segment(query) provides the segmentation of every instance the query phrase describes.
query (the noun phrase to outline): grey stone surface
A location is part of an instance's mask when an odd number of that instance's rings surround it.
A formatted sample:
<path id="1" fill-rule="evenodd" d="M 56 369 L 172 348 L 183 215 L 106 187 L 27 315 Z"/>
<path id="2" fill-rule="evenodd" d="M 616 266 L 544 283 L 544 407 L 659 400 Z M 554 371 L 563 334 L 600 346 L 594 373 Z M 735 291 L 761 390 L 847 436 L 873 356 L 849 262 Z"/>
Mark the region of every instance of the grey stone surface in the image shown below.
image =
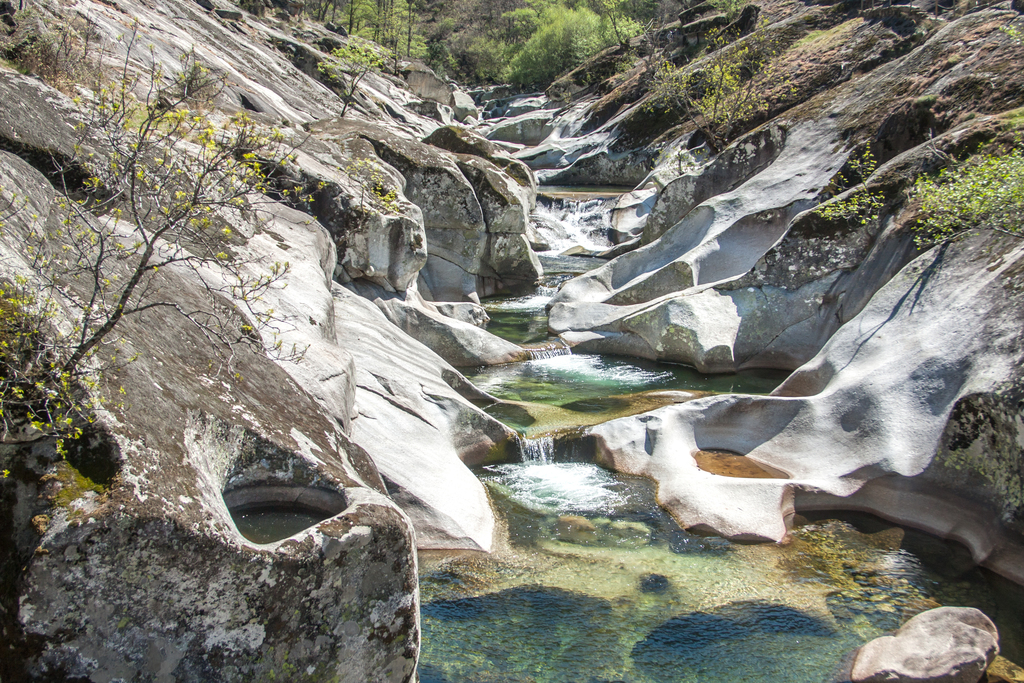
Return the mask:
<path id="1" fill-rule="evenodd" d="M 287 662 L 299 672 L 349 681 L 410 679 L 418 654 L 418 598 L 412 524 L 386 493 L 373 462 L 347 435 L 355 389 L 351 356 L 337 349 L 332 377 L 316 376 L 327 356 L 291 372 L 265 355 L 241 346 L 232 351 L 212 341 L 194 324 L 168 306 L 122 321 L 123 353 L 136 360 L 104 375 L 96 391 L 105 396 L 125 395 L 122 402 L 108 402 L 89 441 L 75 447 L 67 462 L 55 457 L 52 442 L 5 444 L 0 455 L 15 477 L 3 480 L 2 526 L 13 534 L 0 559 L 6 577 L 12 571 L 21 579 L 3 592 L 5 634 L 20 634 L 0 651 L 7 665 L 33 679 L 173 677 L 191 680 L 234 681 L 270 676 Z M 263 230 L 237 230 L 250 236 L 239 250 L 281 252 L 269 232 L 284 233 L 302 264 L 291 273 L 296 299 L 285 303 L 276 291 L 268 298 L 289 314 L 301 310 L 311 320 L 289 336 L 327 342 L 321 331 L 332 313 L 308 293 L 326 289 L 334 251 L 323 229 L 283 206 Z M 259 546 L 239 535 L 222 494 L 240 486 L 283 486 L 329 491 L 340 502 L 329 519 L 282 542 Z M 0 185 L 20 188 L 35 208 L 7 218 L 4 234 L 3 276 L 31 273 L 20 260 L 20 240 L 42 222 L 56 219 L 50 184 L 23 162 L 0 152 Z M 187 310 L 225 305 L 187 269 L 168 267 L 154 275 L 155 284 Z M 83 488 L 72 465 L 106 485 L 102 494 Z M 40 513 L 48 519 L 42 536 L 20 532 Z M 222 315 L 240 324 L 245 314 L 228 304 Z M 336 582 L 354 587 L 348 592 L 318 590 Z M 74 305 L 61 299 L 62 310 L 71 316 Z"/>
<path id="2" fill-rule="evenodd" d="M 769 397 L 720 396 L 655 411 L 643 417 L 613 421 L 594 428 L 601 462 L 620 470 L 652 477 L 659 482 L 659 500 L 686 526 L 705 528 L 733 538 L 783 539 L 787 518 L 795 509 L 844 506 L 910 518 L 925 529 L 931 516 L 934 530 L 967 543 L 977 560 L 1010 576 L 1019 577 L 1020 556 L 1000 541 L 1000 509 L 990 500 L 975 514 L 959 504 L 951 517 L 936 514 L 935 498 L 891 487 L 861 498 L 857 493 L 898 474 L 897 481 L 943 484 L 930 476 L 953 410 L 965 396 L 1012 393 L 1019 380 L 1020 345 L 1005 342 L 1019 336 L 1020 322 L 1018 281 L 1024 250 L 1014 238 L 981 235 L 926 252 L 887 283 L 856 318 L 839 329 L 815 358 L 798 370 Z M 700 471 L 690 456 L 699 448 L 718 448 L 743 454 L 788 474 L 788 480 L 746 480 L 721 477 Z M 1019 454 L 1022 444 L 1019 435 L 1005 449 Z M 961 477 L 954 491 L 972 490 Z M 1007 463 L 1006 476 L 1012 476 L 1014 465 Z"/>
<path id="3" fill-rule="evenodd" d="M 858 649 L 852 669 L 852 683 L 879 683 L 890 681 L 901 683 L 978 683 L 998 653 L 998 631 L 990 619 L 982 612 L 973 608 L 943 607 L 923 612 L 912 618 L 893 635 L 876 638 Z"/>

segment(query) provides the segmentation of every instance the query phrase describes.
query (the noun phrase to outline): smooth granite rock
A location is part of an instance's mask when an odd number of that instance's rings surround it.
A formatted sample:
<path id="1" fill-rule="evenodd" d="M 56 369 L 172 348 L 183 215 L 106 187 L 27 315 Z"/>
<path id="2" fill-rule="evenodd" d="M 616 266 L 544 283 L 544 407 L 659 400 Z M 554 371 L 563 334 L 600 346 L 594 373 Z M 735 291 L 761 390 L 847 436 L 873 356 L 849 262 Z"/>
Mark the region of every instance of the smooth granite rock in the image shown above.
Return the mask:
<path id="1" fill-rule="evenodd" d="M 990 619 L 982 612 L 974 608 L 942 607 L 923 612 L 912 618 L 893 635 L 876 638 L 857 650 L 852 669 L 851 683 L 978 683 L 998 653 L 998 631 Z"/>

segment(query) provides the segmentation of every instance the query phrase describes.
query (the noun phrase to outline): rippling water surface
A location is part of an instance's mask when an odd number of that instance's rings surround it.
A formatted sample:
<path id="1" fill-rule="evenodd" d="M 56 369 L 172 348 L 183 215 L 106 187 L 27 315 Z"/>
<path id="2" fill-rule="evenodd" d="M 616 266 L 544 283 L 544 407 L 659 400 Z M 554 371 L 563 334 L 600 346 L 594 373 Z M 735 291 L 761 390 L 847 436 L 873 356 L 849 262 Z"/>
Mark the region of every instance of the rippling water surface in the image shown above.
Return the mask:
<path id="1" fill-rule="evenodd" d="M 420 672 L 423 683 L 669 682 L 733 683 L 737 681 L 803 683 L 828 681 L 851 649 L 898 626 L 915 613 L 941 604 L 977 606 L 995 619 L 1003 634 L 1003 653 L 1018 658 L 1024 600 L 1018 587 L 974 567 L 963 548 L 868 518 L 806 520 L 787 544 L 740 545 L 683 532 L 655 503 L 653 486 L 645 480 L 614 474 L 588 463 L 523 464 L 489 467 L 480 471 L 508 533 L 496 554 L 455 557 L 421 553 L 423 644 Z"/>

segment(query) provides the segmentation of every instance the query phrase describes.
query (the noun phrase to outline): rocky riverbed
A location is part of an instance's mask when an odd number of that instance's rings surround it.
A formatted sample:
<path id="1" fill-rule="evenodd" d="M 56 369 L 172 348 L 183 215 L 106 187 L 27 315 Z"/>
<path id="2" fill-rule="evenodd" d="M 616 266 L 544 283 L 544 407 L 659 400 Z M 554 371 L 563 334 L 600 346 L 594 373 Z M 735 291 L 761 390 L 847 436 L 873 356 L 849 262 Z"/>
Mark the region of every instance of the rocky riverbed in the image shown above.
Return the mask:
<path id="1" fill-rule="evenodd" d="M 200 270 L 172 264 L 152 274 L 151 290 L 176 303 L 124 318 L 115 335 L 124 359 L 84 389 L 96 403 L 96 421 L 63 458 L 52 441 L 25 430 L 0 444 L 0 677 L 4 680 L 416 680 L 422 634 L 417 551 L 489 553 L 507 548 L 507 526 L 492 504 L 501 482 L 484 484 L 470 468 L 515 460 L 520 436 L 498 418 L 503 398 L 465 375 L 535 357 L 538 349 L 487 332 L 487 297 L 531 292 L 547 268 L 575 275 L 554 280 L 545 325 L 561 349 L 686 364 L 702 374 L 771 370 L 792 374 L 768 395 L 723 394 L 654 401 L 586 424 L 597 464 L 657 484 L 656 501 L 683 531 L 766 544 L 748 552 L 771 554 L 801 538 L 800 513 L 855 509 L 962 542 L 976 563 L 1023 584 L 1022 519 L 1021 302 L 1024 250 L 1016 237 L 985 232 L 923 250 L 912 238 L 918 208 L 907 194 L 915 178 L 981 146 L 1018 135 L 1024 103 L 1024 48 L 1002 29 L 1020 20 L 1009 4 L 932 16 L 918 8 L 766 1 L 759 13 L 781 40 L 789 86 L 725 148 L 681 169 L 674 152 L 702 149 L 693 127 L 647 108 L 644 64 L 597 82 L 570 74 L 547 93 L 500 102 L 486 90 L 470 94 L 414 63 L 369 72 L 347 106 L 318 65 L 347 37 L 287 13 L 255 15 L 213 1 L 78 1 L 36 7 L 40 22 L 86 20 L 105 47 L 95 68 L 135 74 L 139 99 L 167 85 L 190 50 L 224 82 L 204 109 L 218 127 L 242 111 L 260 126 L 277 127 L 291 152 L 245 217 L 225 218 L 234 270 L 213 260 Z M 96 165 L 114 161 L 109 141 L 88 125 L 92 93 L 80 87 L 70 95 L 0 63 L 0 186 L 4 203 L 0 279 L 43 292 L 45 283 L 26 244 L 45 233 L 58 252 L 81 225 L 59 200 Z M 566 255 L 540 183 L 601 187 L 608 232 Z M 864 185 L 883 196 L 883 210 L 866 222 L 825 219 L 811 210 L 844 190 L 837 180 L 869 144 L 879 163 Z M 232 518 L 256 510 L 301 512 L 321 521 L 284 539 L 259 544 L 241 533 Z M 253 329 L 268 316 L 279 322 L 251 347 L 228 347 L 180 312 L 211 309 L 236 329 Z M 237 268 L 255 277 L 286 260 L 289 266 L 258 301 L 225 297 Z M 787 478 L 721 476 L 701 466 L 701 453 L 738 455 Z M 53 325 L 71 330 L 86 286 L 69 282 L 53 300 Z M 742 624 L 747 617 L 718 605 L 689 605 L 690 613 Z M 682 21 L 664 29 L 672 50 L 684 50 L 697 29 Z M 657 638 L 635 648 L 652 663 L 665 654 Z M 114 232 L 129 243 L 140 226 L 118 221 Z M 612 533 L 603 521 L 573 526 L 580 533 Z M 7 26 L 25 19 L 0 4 Z M 278 342 L 300 354 L 266 354 Z"/>

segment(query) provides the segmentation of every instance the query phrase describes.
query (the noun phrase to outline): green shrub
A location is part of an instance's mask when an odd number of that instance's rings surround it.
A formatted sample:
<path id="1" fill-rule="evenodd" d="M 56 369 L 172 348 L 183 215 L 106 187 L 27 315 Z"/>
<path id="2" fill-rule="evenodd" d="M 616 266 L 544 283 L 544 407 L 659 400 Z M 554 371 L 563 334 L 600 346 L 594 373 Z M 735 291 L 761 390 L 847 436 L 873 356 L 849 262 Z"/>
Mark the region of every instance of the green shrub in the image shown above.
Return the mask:
<path id="1" fill-rule="evenodd" d="M 465 50 L 465 65 L 468 72 L 478 80 L 483 81 L 494 81 L 499 80 L 507 63 L 506 55 L 507 51 L 507 46 L 499 41 L 484 37 L 479 37 L 471 42 Z"/>
<path id="2" fill-rule="evenodd" d="M 1024 231 L 1024 150 L 1017 148 L 1004 155 L 979 155 L 959 164 L 944 169 L 936 176 L 926 176 L 919 178 L 915 186 L 924 218 L 919 227 L 918 241 L 924 243 L 939 241 L 954 238 L 969 230 L 988 229 L 1020 236 Z"/>
<path id="3" fill-rule="evenodd" d="M 540 27 L 511 60 L 503 76 L 510 82 L 524 85 L 550 83 L 560 74 L 577 66 L 597 52 L 617 42 L 610 23 L 602 21 L 598 15 L 587 8 L 572 9 L 557 5 L 545 9 L 541 16 Z"/>

